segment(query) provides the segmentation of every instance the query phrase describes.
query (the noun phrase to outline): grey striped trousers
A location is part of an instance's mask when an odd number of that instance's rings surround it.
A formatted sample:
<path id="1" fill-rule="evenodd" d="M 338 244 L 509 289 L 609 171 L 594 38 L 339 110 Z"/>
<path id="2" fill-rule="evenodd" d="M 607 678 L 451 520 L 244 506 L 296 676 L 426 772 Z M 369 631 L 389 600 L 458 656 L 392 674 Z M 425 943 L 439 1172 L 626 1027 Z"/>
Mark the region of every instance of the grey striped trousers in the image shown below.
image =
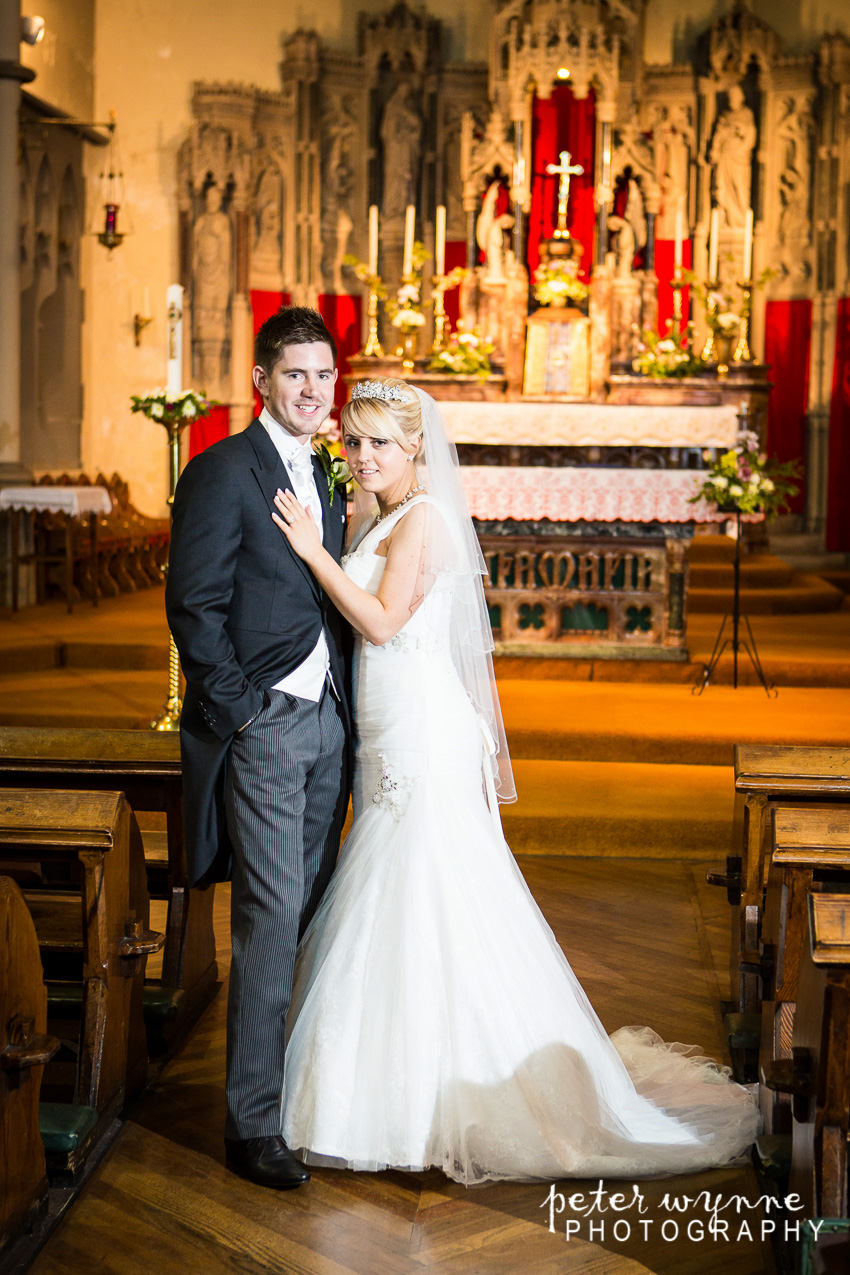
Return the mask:
<path id="1" fill-rule="evenodd" d="M 229 986 L 227 1029 L 227 1137 L 243 1139 L 280 1134 L 280 1101 L 284 1071 L 286 1016 L 289 1008 L 297 943 L 317 907 L 334 868 L 347 806 L 349 785 L 345 733 L 339 706 L 327 683 L 319 704 L 279 691 L 269 691 L 270 702 L 232 742 L 226 794 L 227 827 L 234 850 L 231 915 L 233 951 Z"/>

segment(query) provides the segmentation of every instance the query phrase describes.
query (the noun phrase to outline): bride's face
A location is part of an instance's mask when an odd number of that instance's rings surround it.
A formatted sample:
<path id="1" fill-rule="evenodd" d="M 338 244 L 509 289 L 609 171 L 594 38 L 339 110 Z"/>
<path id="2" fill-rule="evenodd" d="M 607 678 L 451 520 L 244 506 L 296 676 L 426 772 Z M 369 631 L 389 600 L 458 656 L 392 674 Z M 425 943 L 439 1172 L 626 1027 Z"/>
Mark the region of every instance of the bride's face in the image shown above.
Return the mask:
<path id="1" fill-rule="evenodd" d="M 364 490 L 377 496 L 394 493 L 403 481 L 412 477 L 412 456 L 393 440 L 385 438 L 375 438 L 346 432 L 344 442 L 349 466 L 355 479 Z"/>

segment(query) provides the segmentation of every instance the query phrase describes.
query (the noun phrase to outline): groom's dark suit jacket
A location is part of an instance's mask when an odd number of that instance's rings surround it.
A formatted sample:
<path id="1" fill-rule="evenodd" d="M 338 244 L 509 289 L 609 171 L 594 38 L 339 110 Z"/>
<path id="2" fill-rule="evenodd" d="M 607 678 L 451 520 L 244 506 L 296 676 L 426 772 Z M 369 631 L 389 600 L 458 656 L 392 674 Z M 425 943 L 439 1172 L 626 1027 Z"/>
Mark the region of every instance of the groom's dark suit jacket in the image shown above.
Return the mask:
<path id="1" fill-rule="evenodd" d="M 180 478 L 175 494 L 166 596 L 167 616 L 181 659 L 187 685 L 180 726 L 187 857 L 191 882 L 225 880 L 230 874 L 231 847 L 227 832 L 224 799 L 230 743 L 235 733 L 266 704 L 268 689 L 307 658 L 324 627 L 330 653 L 331 671 L 347 719 L 347 627 L 302 560 L 296 555 L 271 519 L 276 488 L 292 490 L 289 475 L 263 425 L 256 418 L 244 432 L 225 438 L 190 460 Z M 317 459 L 313 460 L 316 484 L 323 508 L 323 540 L 326 548 L 338 561 L 345 538 L 345 499 L 342 490 L 329 502 L 327 479 Z"/>

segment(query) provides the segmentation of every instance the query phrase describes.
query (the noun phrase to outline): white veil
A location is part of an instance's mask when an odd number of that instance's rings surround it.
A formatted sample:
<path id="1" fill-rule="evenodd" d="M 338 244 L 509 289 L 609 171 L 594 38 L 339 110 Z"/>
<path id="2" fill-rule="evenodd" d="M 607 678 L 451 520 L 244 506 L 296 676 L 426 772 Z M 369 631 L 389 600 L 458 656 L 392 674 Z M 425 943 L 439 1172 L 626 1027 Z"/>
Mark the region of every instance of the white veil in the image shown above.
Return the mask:
<path id="1" fill-rule="evenodd" d="M 492 655 L 494 644 L 483 584 L 486 566 L 469 512 L 455 446 L 449 439 L 435 399 L 422 389 L 408 386 L 421 400 L 423 455 L 415 460 L 417 482 L 425 487 L 436 510 L 426 521 L 421 578 L 423 591 L 428 592 L 438 581 L 449 582 L 451 601 L 450 638 L 452 657 L 457 673 L 481 720 L 485 753 L 490 762 L 483 771 L 493 812 L 497 802 L 515 802 L 516 792 L 496 684 Z M 375 500 L 355 486 L 356 517 L 352 541 L 355 545 L 374 518 Z"/>

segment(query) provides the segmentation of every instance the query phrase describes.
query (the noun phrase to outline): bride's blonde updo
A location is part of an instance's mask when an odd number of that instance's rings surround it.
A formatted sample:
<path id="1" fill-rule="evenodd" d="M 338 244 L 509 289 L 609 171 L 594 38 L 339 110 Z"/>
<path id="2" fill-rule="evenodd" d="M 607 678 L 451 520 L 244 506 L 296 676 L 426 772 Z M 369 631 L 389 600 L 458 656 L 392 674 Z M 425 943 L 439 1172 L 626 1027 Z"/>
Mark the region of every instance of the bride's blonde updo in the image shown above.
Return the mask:
<path id="1" fill-rule="evenodd" d="M 397 443 L 407 454 L 415 454 L 418 460 L 424 461 L 424 442 L 422 438 L 422 416 L 420 400 L 417 394 L 405 381 L 394 378 L 373 378 L 373 383 L 388 391 L 397 391 L 405 396 L 409 401 L 364 396 L 353 398 L 342 407 L 340 418 L 340 424 L 343 435 L 347 432 L 363 437 L 386 438 Z"/>

